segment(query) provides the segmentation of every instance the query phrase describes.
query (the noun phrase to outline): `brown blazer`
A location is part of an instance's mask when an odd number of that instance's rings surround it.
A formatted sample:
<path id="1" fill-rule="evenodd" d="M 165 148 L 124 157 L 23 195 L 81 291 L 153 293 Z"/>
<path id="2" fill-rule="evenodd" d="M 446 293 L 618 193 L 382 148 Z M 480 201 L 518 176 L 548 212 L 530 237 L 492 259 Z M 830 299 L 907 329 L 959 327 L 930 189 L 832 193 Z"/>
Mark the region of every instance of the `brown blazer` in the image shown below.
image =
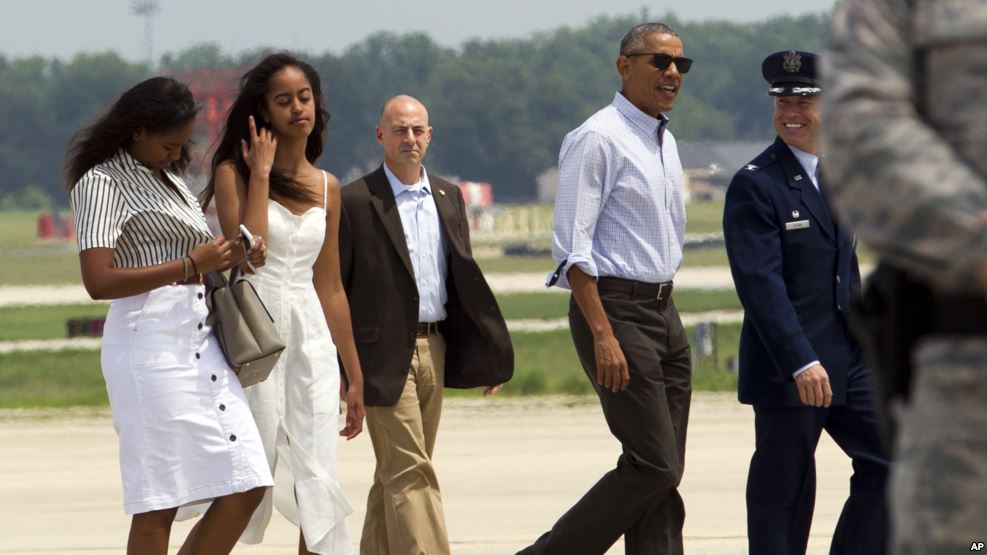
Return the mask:
<path id="1" fill-rule="evenodd" d="M 364 377 L 366 405 L 390 406 L 397 402 L 406 381 L 415 342 L 419 305 L 418 291 L 400 217 L 391 188 L 382 166 L 375 171 L 342 188 L 339 244 L 341 277 L 350 305 L 354 337 Z M 472 255 L 464 203 L 459 188 L 430 173 L 428 177 L 446 241 L 448 302 L 446 306 L 447 318 L 439 327 L 446 341 L 445 387 L 460 388 L 496 385 L 508 381 L 513 375 L 514 355 L 509 333 L 495 298 Z"/>

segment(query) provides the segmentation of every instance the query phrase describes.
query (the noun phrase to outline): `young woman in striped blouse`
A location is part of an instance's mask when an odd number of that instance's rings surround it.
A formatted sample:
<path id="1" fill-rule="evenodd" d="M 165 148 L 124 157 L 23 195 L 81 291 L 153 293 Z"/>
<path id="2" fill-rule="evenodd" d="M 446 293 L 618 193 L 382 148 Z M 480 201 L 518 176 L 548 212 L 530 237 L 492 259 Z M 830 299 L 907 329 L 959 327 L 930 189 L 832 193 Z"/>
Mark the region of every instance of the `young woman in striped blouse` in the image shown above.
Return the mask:
<path id="1" fill-rule="evenodd" d="M 180 176 L 186 166 L 197 108 L 188 87 L 172 79 L 160 77 L 144 81 L 124 93 L 101 119 L 75 136 L 67 154 L 65 173 L 76 222 L 83 283 L 93 299 L 113 299 L 104 328 L 101 361 L 119 442 L 125 513 L 132 515 L 127 554 L 166 554 L 171 525 L 182 506 L 211 500 L 211 506 L 189 535 L 179 554 L 228 554 L 266 490 L 273 482 L 258 431 L 237 378 L 227 364 L 208 325 L 201 273 L 230 267 L 244 259 L 239 243 L 212 237 L 197 203 Z M 258 246 L 250 257 L 256 265 L 264 264 L 263 246 Z"/>

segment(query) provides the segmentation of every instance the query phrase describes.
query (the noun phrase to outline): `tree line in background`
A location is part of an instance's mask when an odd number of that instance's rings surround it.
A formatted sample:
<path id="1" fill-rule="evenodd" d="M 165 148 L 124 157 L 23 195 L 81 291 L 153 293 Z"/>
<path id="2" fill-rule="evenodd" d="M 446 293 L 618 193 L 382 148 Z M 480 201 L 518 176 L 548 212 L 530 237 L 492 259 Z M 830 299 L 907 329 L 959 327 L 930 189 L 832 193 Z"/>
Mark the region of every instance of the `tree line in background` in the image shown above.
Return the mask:
<path id="1" fill-rule="evenodd" d="M 396 93 L 417 95 L 428 107 L 435 133 L 427 162 L 430 171 L 493 184 L 498 201 L 525 201 L 536 197 L 536 177 L 556 162 L 563 135 L 610 101 L 619 84 L 614 64 L 621 35 L 642 18 L 629 17 L 600 17 L 579 28 L 564 27 L 522 39 L 468 40 L 457 48 L 441 47 L 426 34 L 377 33 L 339 53 L 298 53 L 320 70 L 331 118 L 327 150 L 321 163 L 345 180 L 377 166 L 382 158 L 373 131 L 382 101 Z M 68 61 L 39 57 L 10 59 L 0 54 L 0 207 L 52 201 L 61 207 L 66 204 L 60 172 L 67 140 L 77 129 L 92 122 L 123 90 L 151 74 L 145 65 L 128 62 L 115 53 L 86 53 Z M 686 78 L 669 125 L 679 140 L 766 140 L 771 136 L 770 105 L 759 64 L 766 54 L 783 49 L 822 50 L 830 18 L 828 13 L 742 24 L 723 21 L 683 22 L 670 15 L 661 19 L 679 30 L 687 55 L 697 60 Z M 210 43 L 162 56 L 158 72 L 166 74 L 204 68 L 247 69 L 270 48 L 232 56 Z"/>

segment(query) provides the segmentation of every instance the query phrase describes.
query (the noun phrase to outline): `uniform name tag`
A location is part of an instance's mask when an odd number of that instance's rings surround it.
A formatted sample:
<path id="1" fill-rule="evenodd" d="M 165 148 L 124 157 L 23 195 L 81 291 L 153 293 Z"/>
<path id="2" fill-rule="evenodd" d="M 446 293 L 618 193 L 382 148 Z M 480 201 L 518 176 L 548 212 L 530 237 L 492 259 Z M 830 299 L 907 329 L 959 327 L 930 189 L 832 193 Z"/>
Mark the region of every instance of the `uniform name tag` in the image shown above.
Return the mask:
<path id="1" fill-rule="evenodd" d="M 810 226 L 809 220 L 798 220 L 800 221 L 787 222 L 785 225 L 787 230 L 792 230 L 809 228 Z"/>

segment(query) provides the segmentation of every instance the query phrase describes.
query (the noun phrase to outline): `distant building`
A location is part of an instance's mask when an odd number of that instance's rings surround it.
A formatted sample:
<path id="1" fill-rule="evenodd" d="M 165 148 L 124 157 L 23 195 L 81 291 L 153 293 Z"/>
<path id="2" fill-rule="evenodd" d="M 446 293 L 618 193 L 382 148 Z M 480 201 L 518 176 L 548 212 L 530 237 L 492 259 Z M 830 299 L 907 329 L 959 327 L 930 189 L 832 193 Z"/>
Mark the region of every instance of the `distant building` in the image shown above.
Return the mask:
<path id="1" fill-rule="evenodd" d="M 690 198 L 697 201 L 718 201 L 724 198 L 726 188 L 735 173 L 761 152 L 769 141 L 682 141 L 677 145 L 686 177 L 686 184 Z"/>
<path id="2" fill-rule="evenodd" d="M 770 142 L 770 138 L 762 141 L 679 141 L 678 146 L 679 153 L 684 169 L 709 169 L 714 166 L 727 173 L 730 177 L 760 153 Z"/>

